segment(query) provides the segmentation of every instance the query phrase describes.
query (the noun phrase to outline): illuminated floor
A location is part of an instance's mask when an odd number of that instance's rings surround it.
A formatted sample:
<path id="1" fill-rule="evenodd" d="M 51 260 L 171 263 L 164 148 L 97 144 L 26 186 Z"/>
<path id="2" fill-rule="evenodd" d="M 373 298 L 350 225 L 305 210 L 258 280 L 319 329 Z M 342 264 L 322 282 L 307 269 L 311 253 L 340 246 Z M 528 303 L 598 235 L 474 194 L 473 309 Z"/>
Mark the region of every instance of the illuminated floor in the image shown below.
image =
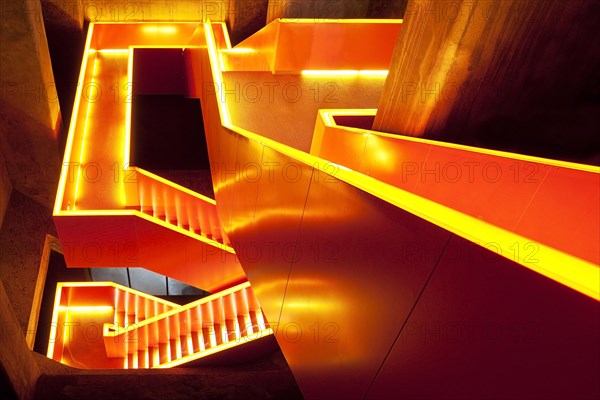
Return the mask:
<path id="1" fill-rule="evenodd" d="M 97 52 L 95 61 L 88 65 L 88 69 L 95 71 L 93 80 L 89 87 L 87 104 L 82 102 L 81 107 L 86 113 L 78 119 L 84 123 L 81 153 L 79 159 L 71 159 L 71 163 L 81 163 L 85 166 L 78 175 L 76 182 L 76 199 L 74 209 L 94 210 L 103 209 L 125 209 L 125 200 L 122 181 L 123 145 L 125 138 L 125 101 L 129 101 L 126 88 L 131 86 L 127 84 L 128 52 L 117 52 L 111 53 Z"/>

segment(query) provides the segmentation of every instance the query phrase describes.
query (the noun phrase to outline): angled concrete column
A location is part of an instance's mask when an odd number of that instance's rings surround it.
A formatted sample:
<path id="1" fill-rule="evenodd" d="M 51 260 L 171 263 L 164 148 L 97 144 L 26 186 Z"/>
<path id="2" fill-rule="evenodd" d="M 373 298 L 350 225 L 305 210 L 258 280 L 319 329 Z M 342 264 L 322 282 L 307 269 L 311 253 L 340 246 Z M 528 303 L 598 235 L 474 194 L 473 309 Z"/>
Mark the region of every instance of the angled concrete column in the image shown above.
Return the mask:
<path id="1" fill-rule="evenodd" d="M 50 59 L 41 10 L 40 1 L 26 0 L 28 1 L 7 1 L 0 4 L 1 9 L 0 54 L 2 61 L 0 68 L 1 90 L 0 105 L 0 141 L 13 187 L 49 207 L 52 205 L 59 172 L 60 159 L 57 143 L 58 134 L 61 124 L 59 104 Z"/>
<path id="2" fill-rule="evenodd" d="M 12 185 L 10 181 L 3 154 L 0 148 L 0 229 L 1 229 L 4 218 L 5 213 L 8 206 L 9 201 L 12 190 Z"/>
<path id="3" fill-rule="evenodd" d="M 598 136 L 595 132 L 600 124 L 600 104 L 596 95 L 600 89 L 600 49 L 595 45 L 600 29 L 597 16 L 600 12 L 600 3 L 581 0 L 568 1 L 538 0 L 487 0 L 483 1 L 457 0 L 447 1 L 425 0 L 409 0 L 400 34 L 374 124 L 376 130 L 550 157 L 590 163 L 600 161 Z"/>

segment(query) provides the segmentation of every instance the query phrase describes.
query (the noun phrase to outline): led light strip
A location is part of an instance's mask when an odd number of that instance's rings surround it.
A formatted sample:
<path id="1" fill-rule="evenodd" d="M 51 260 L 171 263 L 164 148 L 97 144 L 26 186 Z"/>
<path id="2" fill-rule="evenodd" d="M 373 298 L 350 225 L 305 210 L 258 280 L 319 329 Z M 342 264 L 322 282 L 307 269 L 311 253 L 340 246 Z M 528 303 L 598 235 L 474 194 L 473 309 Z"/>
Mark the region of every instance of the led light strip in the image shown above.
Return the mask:
<path id="1" fill-rule="evenodd" d="M 348 76 L 371 77 L 387 77 L 389 70 L 302 70 L 300 75 L 309 76 L 324 76 L 328 77 L 339 76 L 343 76 L 348 77 Z"/>
<path id="2" fill-rule="evenodd" d="M 550 247 L 539 244 L 539 250 L 536 256 L 541 261 L 533 263 L 521 258 L 514 260 L 510 249 L 517 242 L 521 247 L 531 240 L 429 200 L 331 162 L 311 155 L 239 127 L 222 124 L 227 128 L 247 138 L 261 143 L 281 153 L 327 173 L 324 169 L 324 165 L 338 165 L 339 169 L 336 178 L 380 198 L 474 243 L 498 243 L 503 257 L 516 261 L 523 266 L 588 296 L 600 301 L 600 275 L 598 266 Z M 207 40 L 213 75 L 216 82 L 221 82 L 214 40 Z M 551 160 L 552 164 L 597 172 L 599 168 Z M 533 157 L 504 153 L 518 159 L 535 160 Z M 227 105 L 218 101 L 219 111 L 228 114 Z M 503 152 L 477 150 L 464 146 L 463 148 L 489 154 L 499 154 Z M 211 34 L 209 26 L 204 24 L 208 38 Z M 222 117 L 222 122 L 227 119 Z"/>

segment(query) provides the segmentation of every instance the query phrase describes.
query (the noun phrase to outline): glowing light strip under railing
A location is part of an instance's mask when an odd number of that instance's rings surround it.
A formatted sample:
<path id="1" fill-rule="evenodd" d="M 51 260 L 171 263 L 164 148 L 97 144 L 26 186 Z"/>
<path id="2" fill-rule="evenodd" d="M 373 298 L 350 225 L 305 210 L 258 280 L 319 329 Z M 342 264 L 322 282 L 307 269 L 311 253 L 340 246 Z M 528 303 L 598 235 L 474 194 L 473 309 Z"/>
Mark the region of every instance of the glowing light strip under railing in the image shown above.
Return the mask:
<path id="1" fill-rule="evenodd" d="M 53 358 L 58 327 L 58 318 L 61 312 L 67 312 L 72 311 L 89 313 L 91 311 L 99 312 L 111 310 L 116 310 L 120 291 L 130 293 L 138 297 L 140 297 L 173 309 L 181 307 L 180 305 L 145 293 L 113 282 L 91 282 L 61 282 L 57 283 L 52 315 L 47 353 L 47 357 Z M 115 289 L 115 302 L 114 306 L 108 306 L 104 305 L 98 306 L 61 306 L 62 288 L 87 288 L 89 287 L 103 287 Z M 63 340 L 63 346 L 67 342 Z"/>
<path id="2" fill-rule="evenodd" d="M 204 23 L 205 36 L 210 60 L 213 66 L 211 69 L 215 85 L 220 88 L 224 87 L 221 73 L 219 69 L 214 67 L 217 65 L 217 51 L 216 44 L 210 21 Z M 217 104 L 222 125 L 229 127 L 231 126 L 231 120 L 227 106 L 223 104 L 223 102 L 218 99 Z"/>
<path id="3" fill-rule="evenodd" d="M 77 122 L 84 83 L 86 70 L 94 27 L 94 23 L 90 23 L 83 53 L 83 59 L 78 79 L 78 83 L 75 96 L 75 102 L 73 108 L 63 160 L 63 164 L 61 169 L 61 173 L 59 178 L 58 189 L 53 212 L 55 215 L 60 213 L 64 199 L 64 195 L 69 172 L 70 161 Z"/>
<path id="4" fill-rule="evenodd" d="M 539 250 L 536 254 L 537 263 L 531 263 L 521 257 L 515 260 L 510 249 L 517 243 L 521 246 L 532 241 L 531 240 L 424 198 L 349 169 L 342 166 L 309 154 L 239 127 L 229 125 L 227 105 L 217 101 L 223 126 L 245 137 L 260 143 L 322 172 L 330 174 L 324 167 L 334 165 L 340 167 L 334 177 L 366 192 L 370 193 L 415 215 L 477 244 L 486 243 L 498 243 L 502 256 L 517 262 L 521 265 L 588 296 L 600 302 L 600 275 L 598 266 L 539 243 Z M 220 85 L 222 81 L 216 54 L 216 45 L 209 25 L 205 24 L 207 43 L 213 77 Z M 528 160 L 532 157 L 509 153 L 503 154 L 512 158 Z M 491 154 L 495 152 L 464 146 L 465 149 Z M 580 165 L 577 169 L 588 170 L 589 166 Z M 553 165 L 563 163 L 554 160 Z M 429 141 L 433 144 L 440 144 L 439 142 Z"/>
<path id="5" fill-rule="evenodd" d="M 132 92 L 131 94 L 130 101 L 126 103 L 125 128 L 124 148 L 123 163 L 123 169 L 125 170 L 129 167 L 130 159 L 130 151 L 131 129 L 132 108 L 133 96 L 133 59 L 134 51 L 130 49 L 128 58 L 127 77 L 127 81 Z"/>
<path id="6" fill-rule="evenodd" d="M 98 313 L 109 311 L 114 311 L 116 307 L 112 306 L 59 306 L 59 311 L 72 311 L 86 313 L 93 313 L 100 312 Z"/>

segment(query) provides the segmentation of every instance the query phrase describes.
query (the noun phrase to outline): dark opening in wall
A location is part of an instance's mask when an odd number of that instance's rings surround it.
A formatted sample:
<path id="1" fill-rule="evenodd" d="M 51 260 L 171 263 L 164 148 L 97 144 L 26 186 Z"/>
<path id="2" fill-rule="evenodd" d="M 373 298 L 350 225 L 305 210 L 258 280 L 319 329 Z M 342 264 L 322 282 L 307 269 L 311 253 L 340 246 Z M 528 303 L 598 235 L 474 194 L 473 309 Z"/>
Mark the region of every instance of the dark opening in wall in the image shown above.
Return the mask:
<path id="1" fill-rule="evenodd" d="M 337 125 L 356 128 L 368 130 L 371 130 L 374 122 L 375 116 L 363 115 L 347 115 L 349 116 L 341 115 L 334 115 L 333 118 Z"/>
<path id="2" fill-rule="evenodd" d="M 131 164 L 150 171 L 173 170 L 210 170 L 200 99 L 187 97 L 188 82 L 183 49 L 179 48 L 144 48 L 134 50 L 133 63 L 133 83 L 131 145 Z"/>

